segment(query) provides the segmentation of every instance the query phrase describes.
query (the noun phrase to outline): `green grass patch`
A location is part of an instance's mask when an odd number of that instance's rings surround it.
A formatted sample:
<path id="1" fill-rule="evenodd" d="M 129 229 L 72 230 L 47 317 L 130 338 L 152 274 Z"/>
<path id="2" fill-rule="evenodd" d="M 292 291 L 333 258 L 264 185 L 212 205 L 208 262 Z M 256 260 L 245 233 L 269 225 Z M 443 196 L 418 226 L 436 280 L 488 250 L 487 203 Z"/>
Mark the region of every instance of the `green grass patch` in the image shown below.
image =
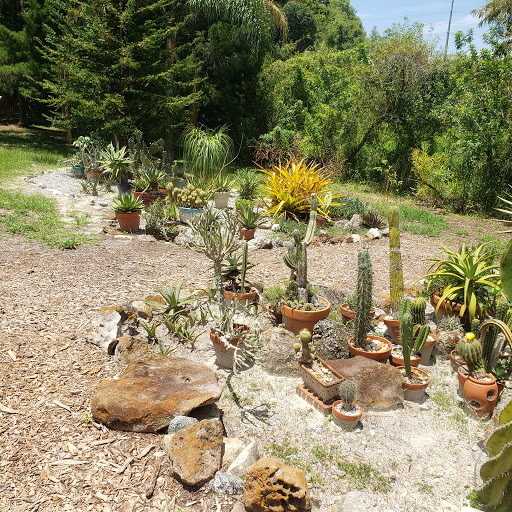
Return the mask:
<path id="1" fill-rule="evenodd" d="M 508 241 L 500 239 L 492 235 L 486 235 L 481 238 L 481 243 L 488 243 L 487 250 L 494 252 L 501 253 L 503 252 Z"/>
<path id="2" fill-rule="evenodd" d="M 415 234 L 420 235 L 425 235 L 433 237 L 437 237 L 441 235 L 441 231 L 436 228 L 431 226 L 412 223 L 406 223 L 404 224 L 400 223 L 400 229 L 404 231 L 408 231 Z"/>
<path id="3" fill-rule="evenodd" d="M 0 226 L 9 233 L 23 235 L 31 240 L 37 240 L 50 247 L 75 248 L 82 243 L 97 243 L 97 237 L 76 232 L 68 228 L 62 220 L 58 211 L 58 204 L 56 200 L 39 194 L 33 195 L 25 195 L 19 192 L 0 189 Z"/>
<path id="4" fill-rule="evenodd" d="M 389 479 L 383 475 L 368 462 L 351 462 L 344 460 L 338 460 L 337 465 L 340 470 L 344 471 L 347 477 L 356 489 L 363 490 L 370 488 L 374 492 L 388 493 L 391 489 L 391 484 Z"/>

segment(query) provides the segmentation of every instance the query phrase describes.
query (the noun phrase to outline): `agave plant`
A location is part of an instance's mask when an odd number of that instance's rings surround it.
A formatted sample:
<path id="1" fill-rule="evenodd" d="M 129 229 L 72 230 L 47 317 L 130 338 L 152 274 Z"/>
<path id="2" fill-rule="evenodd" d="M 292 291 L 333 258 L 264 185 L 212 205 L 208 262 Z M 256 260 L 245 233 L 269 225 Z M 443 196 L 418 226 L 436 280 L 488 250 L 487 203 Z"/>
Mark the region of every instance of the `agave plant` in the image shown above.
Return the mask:
<path id="1" fill-rule="evenodd" d="M 439 246 L 446 252 L 446 258 L 427 258 L 426 261 L 434 261 L 424 278 L 429 279 L 428 288 L 435 279 L 444 278 L 448 284 L 440 292 L 441 297 L 435 313 L 446 299 L 453 302 L 461 304 L 460 317 L 462 317 L 467 309 L 470 320 L 483 314 L 487 296 L 497 291 L 500 275 L 498 271 L 498 265 L 494 263 L 497 254 L 486 250 L 486 244 L 482 244 L 469 250 L 464 243 L 458 251 L 453 251 L 443 246 Z"/>
<path id="2" fill-rule="evenodd" d="M 114 199 L 112 205 L 115 213 L 134 213 L 142 211 L 144 209 L 144 205 L 139 198 L 135 198 L 133 194 L 129 193 L 124 193 L 126 194 L 121 194 L 118 198 Z"/>

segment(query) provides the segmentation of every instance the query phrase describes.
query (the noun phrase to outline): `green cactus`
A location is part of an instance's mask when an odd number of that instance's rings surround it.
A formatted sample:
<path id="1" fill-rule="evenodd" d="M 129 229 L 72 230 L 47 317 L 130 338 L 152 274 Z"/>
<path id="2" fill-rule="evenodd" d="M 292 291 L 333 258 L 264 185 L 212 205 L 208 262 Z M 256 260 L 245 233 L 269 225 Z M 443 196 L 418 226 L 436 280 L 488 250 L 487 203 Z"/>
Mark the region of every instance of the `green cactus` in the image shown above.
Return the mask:
<path id="1" fill-rule="evenodd" d="M 358 259 L 357 297 L 357 304 L 356 308 L 357 314 L 354 323 L 354 336 L 355 338 L 354 345 L 359 348 L 364 350 L 366 346 L 367 334 L 370 327 L 370 313 L 372 302 L 372 286 L 373 282 L 372 273 L 372 268 L 369 251 L 365 249 L 359 250 Z"/>
<path id="2" fill-rule="evenodd" d="M 480 322 L 478 318 L 473 318 L 471 321 L 470 328 L 470 332 L 471 332 L 477 337 L 479 336 L 480 324 Z"/>
<path id="3" fill-rule="evenodd" d="M 485 368 L 482 356 L 482 347 L 479 340 L 472 332 L 468 332 L 457 344 L 457 352 L 467 364 L 470 375 L 474 378 L 479 379 L 485 377 Z"/>
<path id="4" fill-rule="evenodd" d="M 498 335 L 500 330 L 496 325 L 491 325 L 483 335 L 482 340 L 482 355 L 485 367 L 487 372 L 490 372 L 495 365 L 499 357 L 502 347 L 502 343 L 497 343 Z M 502 300 L 497 305 L 496 310 L 495 319 L 504 321 L 510 308 L 506 301 Z"/>
<path id="5" fill-rule="evenodd" d="M 510 401 L 500 414 L 498 427 L 490 437 L 487 443 L 487 448 L 489 452 L 489 460 L 483 464 L 480 470 L 480 475 L 483 481 L 483 486 L 478 492 L 478 496 L 483 505 L 483 510 L 487 512 L 506 512 L 512 510 L 512 402 Z"/>
<path id="6" fill-rule="evenodd" d="M 426 324 L 425 309 L 426 311 L 426 299 L 423 297 L 417 297 L 412 301 L 411 308 L 411 312 L 413 320 L 413 325 L 422 325 Z"/>
<path id="7" fill-rule="evenodd" d="M 512 301 L 512 239 L 507 245 L 502 255 L 500 262 L 500 273 L 502 289 L 508 299 Z"/>
<path id="8" fill-rule="evenodd" d="M 311 207 L 309 221 L 306 233 L 302 240 L 297 229 L 293 233 L 294 242 L 286 242 L 285 245 L 288 251 L 283 257 L 284 262 L 291 270 L 290 280 L 296 280 L 298 285 L 298 298 L 300 302 L 304 303 L 308 302 L 307 281 L 307 247 L 312 241 L 316 224 L 318 201 L 316 194 L 312 194 L 311 203 Z"/>
<path id="9" fill-rule="evenodd" d="M 342 401 L 342 408 L 346 411 L 350 411 L 354 409 L 353 403 L 356 395 L 357 389 L 356 384 L 352 382 L 344 380 L 339 386 L 339 394 Z"/>
<path id="10" fill-rule="evenodd" d="M 242 259 L 241 274 L 240 279 L 241 277 L 241 292 L 242 294 L 246 293 L 245 286 L 245 279 L 246 273 L 248 266 L 248 242 L 244 240 L 242 255 Z"/>
<path id="11" fill-rule="evenodd" d="M 417 333 L 416 339 L 414 336 L 414 325 L 412 313 L 411 314 L 412 307 L 410 299 L 404 298 L 400 304 L 399 313 L 399 340 L 403 350 L 403 355 L 405 370 L 407 375 L 410 376 L 412 371 L 410 362 L 412 354 L 420 351 L 424 345 L 430 332 L 430 328 L 426 325 L 422 325 Z"/>
<path id="12" fill-rule="evenodd" d="M 404 294 L 403 271 L 401 258 L 400 245 L 399 218 L 399 209 L 393 205 L 388 211 L 389 234 L 390 242 L 390 290 L 391 312 L 395 320 L 398 316 L 399 306 Z"/>
<path id="13" fill-rule="evenodd" d="M 311 349 L 310 345 L 312 338 L 311 332 L 307 329 L 302 329 L 297 337 L 300 343 L 300 347 L 301 353 L 300 361 L 302 364 L 309 365 L 313 362 L 313 358 Z"/>

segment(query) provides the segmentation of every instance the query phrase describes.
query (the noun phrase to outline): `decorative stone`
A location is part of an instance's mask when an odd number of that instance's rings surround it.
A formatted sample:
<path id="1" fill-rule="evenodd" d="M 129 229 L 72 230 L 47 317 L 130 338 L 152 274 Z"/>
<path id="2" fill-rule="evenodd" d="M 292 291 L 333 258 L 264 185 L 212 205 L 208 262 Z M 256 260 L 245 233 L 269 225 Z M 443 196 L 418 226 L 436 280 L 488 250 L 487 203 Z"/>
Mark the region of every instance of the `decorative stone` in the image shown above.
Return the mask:
<path id="1" fill-rule="evenodd" d="M 337 229 L 346 229 L 347 225 L 348 225 L 349 221 L 345 220 L 338 220 L 334 222 L 334 227 Z"/>
<path id="2" fill-rule="evenodd" d="M 244 504 L 247 511 L 252 512 L 309 512 L 311 508 L 310 496 L 305 475 L 303 471 L 291 467 L 274 458 L 263 458 L 248 468 L 244 485 Z"/>
<path id="3" fill-rule="evenodd" d="M 169 425 L 167 433 L 171 435 L 176 433 L 179 431 L 189 427 L 199 422 L 197 419 L 189 416 L 184 416 L 180 415 L 172 419 Z"/>
<path id="4" fill-rule="evenodd" d="M 143 362 L 150 357 L 149 349 L 147 340 L 129 335 L 124 335 L 117 340 L 117 344 L 115 348 L 115 357 L 123 364 L 128 364 L 138 362 Z"/>
<path id="5" fill-rule="evenodd" d="M 113 429 L 138 432 L 156 432 L 168 426 L 172 418 L 181 415 L 186 415 L 195 408 L 216 402 L 220 398 L 221 392 L 215 372 L 203 364 L 184 358 L 172 358 L 161 356 L 147 361 L 130 364 L 118 380 L 109 380 L 101 382 L 91 404 L 91 409 L 94 420 L 104 424 Z"/>
<path id="6" fill-rule="evenodd" d="M 334 371 L 346 379 L 355 383 L 357 387 L 356 401 L 365 408 L 370 408 L 382 410 L 395 408 L 403 404 L 404 396 L 402 386 L 402 380 L 400 371 L 395 367 L 377 362 L 361 356 L 357 356 L 350 359 L 327 361 Z"/>
<path id="7" fill-rule="evenodd" d="M 250 250 L 271 249 L 272 249 L 273 245 L 271 237 L 256 237 L 248 242 L 248 247 Z"/>
<path id="8" fill-rule="evenodd" d="M 360 236 L 356 234 L 352 234 L 345 237 L 345 242 L 348 243 L 359 243 L 361 238 L 360 237 Z"/>
<path id="9" fill-rule="evenodd" d="M 272 247 L 275 248 L 279 248 L 284 246 L 284 243 L 282 239 L 277 237 L 276 238 L 272 238 Z"/>
<path id="10" fill-rule="evenodd" d="M 318 322 L 314 327 L 312 340 L 316 350 L 315 354 L 322 359 L 338 359 L 347 358 L 349 353 L 347 342 L 348 338 L 353 335 L 353 329 L 344 324 L 327 319 Z"/>
<path id="11" fill-rule="evenodd" d="M 229 438 L 223 437 L 222 458 L 222 466 L 225 467 L 232 464 L 233 462 L 238 456 L 246 447 L 245 443 L 239 438 Z"/>
<path id="12" fill-rule="evenodd" d="M 211 479 L 220 468 L 223 434 L 222 436 L 223 426 L 219 420 L 204 420 L 194 425 L 182 430 L 171 436 L 164 436 L 164 447 L 169 454 L 174 475 L 179 478 L 182 483 L 195 487 L 199 486 Z"/>
<path id="13" fill-rule="evenodd" d="M 122 333 L 121 329 L 123 322 L 123 320 L 119 312 L 115 311 L 109 311 L 92 321 L 92 329 L 90 333 L 86 338 L 87 341 L 101 348 L 109 353 L 113 353 L 117 341 L 115 341 Z"/>
<path id="14" fill-rule="evenodd" d="M 152 318 L 153 314 L 152 309 L 148 304 L 143 301 L 134 301 L 131 305 L 132 309 L 137 316 L 138 317 L 147 320 Z"/>
<path id="15" fill-rule="evenodd" d="M 382 235 L 381 234 L 378 228 L 372 228 L 367 231 L 366 236 L 370 238 L 371 239 L 381 238 Z"/>
<path id="16" fill-rule="evenodd" d="M 346 227 L 346 229 L 352 233 L 353 233 L 359 230 L 361 225 L 361 218 L 359 214 L 354 214 L 350 220 Z"/>
<path id="17" fill-rule="evenodd" d="M 272 375 L 292 376 L 293 377 L 299 376 L 299 370 L 295 351 L 293 347 L 297 340 L 295 336 L 289 331 L 281 327 L 274 327 L 263 332 L 261 339 L 261 346 L 260 357 L 262 366 L 266 371 Z"/>
<path id="18" fill-rule="evenodd" d="M 231 510 L 231 512 L 245 512 L 245 508 L 241 502 L 237 502 L 233 507 Z"/>
<path id="19" fill-rule="evenodd" d="M 214 492 L 220 494 L 239 495 L 243 494 L 244 481 L 239 477 L 226 473 L 219 471 L 215 475 L 213 487 Z"/>
<path id="20" fill-rule="evenodd" d="M 229 467 L 227 472 L 233 475 L 241 477 L 247 473 L 248 468 L 260 459 L 259 450 L 256 441 L 252 441 L 248 446 L 244 448 Z"/>

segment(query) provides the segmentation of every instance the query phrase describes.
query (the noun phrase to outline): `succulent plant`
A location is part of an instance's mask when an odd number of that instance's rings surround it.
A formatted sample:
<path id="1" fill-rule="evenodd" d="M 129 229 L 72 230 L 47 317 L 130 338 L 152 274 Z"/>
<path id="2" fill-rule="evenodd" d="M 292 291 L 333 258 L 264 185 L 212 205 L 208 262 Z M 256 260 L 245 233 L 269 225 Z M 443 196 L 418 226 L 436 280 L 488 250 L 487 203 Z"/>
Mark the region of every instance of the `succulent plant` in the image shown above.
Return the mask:
<path id="1" fill-rule="evenodd" d="M 502 347 L 502 343 L 498 342 L 498 335 L 500 330 L 496 325 L 491 325 L 483 335 L 481 338 L 482 344 L 482 355 L 487 372 L 490 372 L 495 365 L 499 357 Z M 510 309 L 509 303 L 503 299 L 497 306 L 494 319 L 504 321 Z"/>
<path id="2" fill-rule="evenodd" d="M 422 325 L 426 324 L 425 309 L 426 311 L 426 299 L 423 297 L 417 297 L 412 301 L 411 308 L 411 312 L 413 320 L 414 325 Z"/>
<path id="3" fill-rule="evenodd" d="M 457 352 L 467 364 L 470 375 L 474 378 L 479 379 L 485 377 L 485 367 L 482 355 L 482 347 L 479 340 L 472 332 L 468 332 L 457 344 Z"/>
<path id="4" fill-rule="evenodd" d="M 353 403 L 357 392 L 357 387 L 355 383 L 348 381 L 344 380 L 339 386 L 339 394 L 342 401 L 342 407 L 344 411 L 349 411 L 354 409 Z"/>
<path id="5" fill-rule="evenodd" d="M 388 211 L 388 215 L 390 246 L 390 289 L 391 311 L 394 319 L 396 319 L 398 315 L 400 303 L 404 295 L 403 270 L 401 258 L 400 245 L 399 220 L 399 209 L 393 205 Z"/>
<path id="6" fill-rule="evenodd" d="M 117 198 L 113 200 L 113 206 L 114 212 L 119 213 L 136 213 L 141 211 L 145 208 L 143 204 L 139 198 L 135 198 L 133 194 L 129 193 L 124 193 Z"/>
<path id="7" fill-rule="evenodd" d="M 354 345 L 361 349 L 365 349 L 366 345 L 367 336 L 370 326 L 370 312 L 372 304 L 372 287 L 373 283 L 372 268 L 369 251 L 365 249 L 359 250 L 358 259 L 357 297 L 356 310 L 357 314 L 354 321 L 354 334 L 355 338 Z"/>
<path id="8" fill-rule="evenodd" d="M 385 226 L 385 222 L 383 218 L 376 212 L 372 210 L 362 213 L 361 220 L 363 225 L 369 228 L 376 228 L 380 229 Z"/>
<path id="9" fill-rule="evenodd" d="M 301 352 L 300 360 L 301 364 L 310 365 L 314 359 L 312 355 L 312 348 L 310 345 L 312 338 L 311 332 L 307 329 L 302 329 L 297 336 L 298 342 L 294 346 L 296 352 Z"/>
<path id="10" fill-rule="evenodd" d="M 199 188 L 194 187 L 192 184 L 188 184 L 185 188 L 181 189 L 177 187 L 171 187 L 169 190 L 169 200 L 176 204 L 178 206 L 188 208 L 203 208 L 206 204 L 207 200 L 206 197 L 207 195 L 205 191 Z"/>

